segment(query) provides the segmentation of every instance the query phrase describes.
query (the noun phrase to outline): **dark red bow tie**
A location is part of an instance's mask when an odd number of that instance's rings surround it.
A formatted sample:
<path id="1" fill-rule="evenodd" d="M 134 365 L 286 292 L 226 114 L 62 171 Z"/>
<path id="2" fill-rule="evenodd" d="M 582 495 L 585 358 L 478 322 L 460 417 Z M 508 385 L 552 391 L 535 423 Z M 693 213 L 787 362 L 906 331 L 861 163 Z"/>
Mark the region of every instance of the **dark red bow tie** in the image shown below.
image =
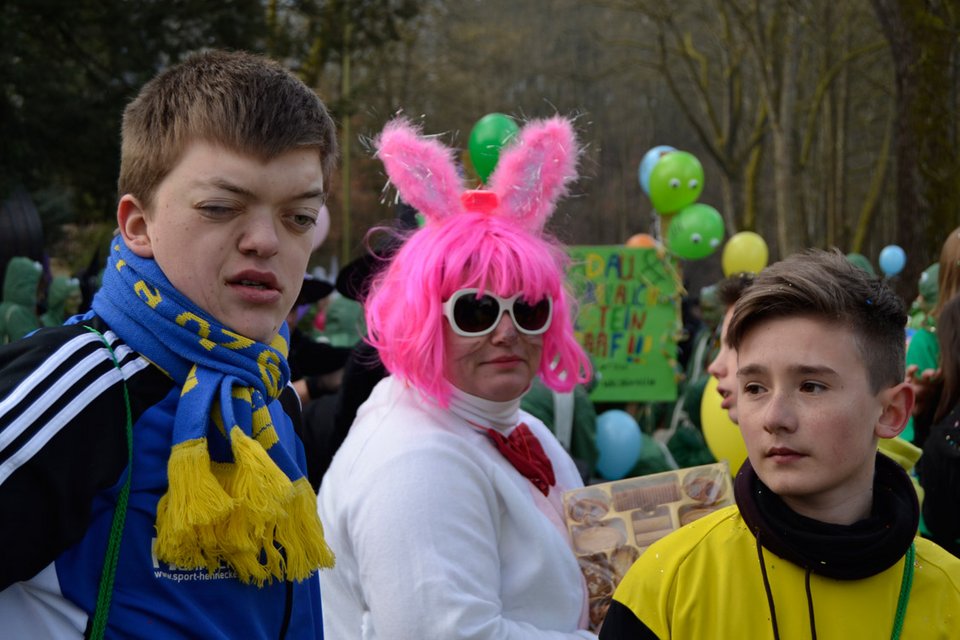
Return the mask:
<path id="1" fill-rule="evenodd" d="M 521 423 L 506 437 L 492 428 L 487 429 L 488 435 L 502 454 L 519 472 L 530 480 L 546 497 L 549 493 L 550 487 L 555 485 L 555 477 L 551 461 L 546 455 L 540 443 L 536 437 L 525 423 Z"/>

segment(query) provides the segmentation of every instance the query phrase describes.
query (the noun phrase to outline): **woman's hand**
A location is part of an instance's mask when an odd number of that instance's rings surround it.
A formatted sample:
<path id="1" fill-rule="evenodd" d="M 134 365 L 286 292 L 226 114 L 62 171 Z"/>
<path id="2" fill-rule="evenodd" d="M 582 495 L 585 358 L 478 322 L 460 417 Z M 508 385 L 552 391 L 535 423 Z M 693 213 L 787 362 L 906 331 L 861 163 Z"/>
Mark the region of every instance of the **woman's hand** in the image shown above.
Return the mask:
<path id="1" fill-rule="evenodd" d="M 914 416 L 921 415 L 931 408 L 930 403 L 936 401 L 939 388 L 942 382 L 942 372 L 941 368 L 933 369 L 927 369 L 921 372 L 916 364 L 907 367 L 905 381 L 912 387 L 915 397 L 915 404 L 912 412 Z"/>

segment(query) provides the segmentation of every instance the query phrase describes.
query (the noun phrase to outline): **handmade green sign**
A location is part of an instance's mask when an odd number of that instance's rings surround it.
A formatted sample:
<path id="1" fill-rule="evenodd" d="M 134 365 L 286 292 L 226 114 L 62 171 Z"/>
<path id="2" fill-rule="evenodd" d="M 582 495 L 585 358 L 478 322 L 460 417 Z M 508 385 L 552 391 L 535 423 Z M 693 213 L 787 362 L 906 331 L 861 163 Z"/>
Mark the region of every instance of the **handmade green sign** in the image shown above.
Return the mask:
<path id="1" fill-rule="evenodd" d="M 604 402 L 667 401 L 677 398 L 676 340 L 681 329 L 680 310 L 681 281 L 675 263 L 661 248 L 631 248 L 623 246 L 575 246 L 569 248 L 572 261 L 569 277 L 580 305 L 575 325 L 577 339 L 591 357 L 599 374 L 599 381 L 591 395 L 591 400 Z"/>

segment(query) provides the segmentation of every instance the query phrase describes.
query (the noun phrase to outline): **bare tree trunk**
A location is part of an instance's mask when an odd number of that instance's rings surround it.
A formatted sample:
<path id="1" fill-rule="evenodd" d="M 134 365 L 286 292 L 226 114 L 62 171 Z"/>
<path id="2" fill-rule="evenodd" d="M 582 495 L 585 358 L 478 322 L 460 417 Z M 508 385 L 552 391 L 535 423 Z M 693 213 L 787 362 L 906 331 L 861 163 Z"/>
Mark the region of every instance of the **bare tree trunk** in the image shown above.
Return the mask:
<path id="1" fill-rule="evenodd" d="M 795 184 L 795 144 L 793 143 L 800 47 L 799 37 L 800 19 L 787 3 L 766 3 L 759 0 L 753 0 L 749 9 L 733 5 L 743 32 L 747 37 L 759 74 L 758 88 L 764 107 L 772 141 L 774 200 L 775 255 L 785 256 L 804 246 L 805 230 L 799 229 L 798 201 Z"/>
<path id="2" fill-rule="evenodd" d="M 836 138 L 835 149 L 836 164 L 832 182 L 833 188 L 833 200 L 832 207 L 833 217 L 830 228 L 827 246 L 839 246 L 845 243 L 849 236 L 848 230 L 844 224 L 846 204 L 846 190 L 844 186 L 847 179 L 847 168 L 846 157 L 849 110 L 849 73 L 845 66 L 837 81 L 835 105 L 836 109 L 835 113 L 836 125 L 834 130 Z M 848 29 L 844 35 L 845 42 L 849 45 L 850 33 Z"/>
<path id="3" fill-rule="evenodd" d="M 771 106 L 771 127 L 773 142 L 775 201 L 777 244 L 780 256 L 784 257 L 803 247 L 806 234 L 798 219 L 794 170 L 795 146 L 793 142 L 799 48 L 799 22 L 788 10 L 784 15 L 787 23 L 784 33 L 785 49 L 777 76 L 768 76 L 767 81 L 772 85 L 766 93 L 775 101 Z"/>
<path id="4" fill-rule="evenodd" d="M 752 230 L 756 228 L 757 209 L 759 178 L 761 163 L 763 156 L 763 149 L 762 145 L 758 145 L 751 152 L 746 166 L 743 190 L 744 196 L 744 208 L 742 220 L 743 228 Z"/>
<path id="5" fill-rule="evenodd" d="M 728 236 L 736 233 L 738 229 L 737 222 L 739 210 L 735 202 L 735 191 L 742 185 L 737 185 L 733 184 L 729 175 L 721 173 L 721 180 L 722 211 Z"/>
<path id="6" fill-rule="evenodd" d="M 921 3 L 911 0 L 871 0 L 890 45 L 896 78 L 896 131 L 894 144 L 897 161 L 897 242 L 906 252 L 908 260 L 899 282 L 900 293 L 908 299 L 914 298 L 919 274 L 937 256 L 945 236 L 960 223 L 960 160 L 958 156 L 956 86 L 960 78 L 957 61 L 960 23 L 960 7 L 955 0 L 931 0 Z"/>
<path id="7" fill-rule="evenodd" d="M 862 253 L 866 238 L 879 205 L 881 195 L 888 171 L 891 142 L 894 125 L 892 116 L 886 128 L 884 139 L 875 165 L 873 174 L 867 194 L 864 199 L 853 230 L 853 238 L 848 252 Z"/>

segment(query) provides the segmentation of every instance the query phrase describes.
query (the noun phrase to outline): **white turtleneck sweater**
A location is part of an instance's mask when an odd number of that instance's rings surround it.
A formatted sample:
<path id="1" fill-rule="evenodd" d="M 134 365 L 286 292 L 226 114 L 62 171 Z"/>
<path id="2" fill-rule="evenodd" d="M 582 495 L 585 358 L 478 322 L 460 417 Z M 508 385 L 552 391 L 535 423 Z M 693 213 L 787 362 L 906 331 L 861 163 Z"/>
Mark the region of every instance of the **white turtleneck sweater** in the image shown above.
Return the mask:
<path id="1" fill-rule="evenodd" d="M 561 494 L 583 484 L 572 460 L 541 421 L 519 409 L 520 399 L 504 403 L 488 401 L 456 390 L 446 411 L 391 376 L 380 382 L 362 408 L 322 482 L 318 509 L 337 562 L 335 568 L 320 572 L 325 637 L 331 640 L 408 639 L 412 640 L 549 639 L 595 638 L 586 628 L 586 588 L 563 523 Z M 547 498 L 500 454 L 481 427 L 492 427 L 506 435 L 521 421 L 529 425 L 552 462 L 557 482 Z"/>

